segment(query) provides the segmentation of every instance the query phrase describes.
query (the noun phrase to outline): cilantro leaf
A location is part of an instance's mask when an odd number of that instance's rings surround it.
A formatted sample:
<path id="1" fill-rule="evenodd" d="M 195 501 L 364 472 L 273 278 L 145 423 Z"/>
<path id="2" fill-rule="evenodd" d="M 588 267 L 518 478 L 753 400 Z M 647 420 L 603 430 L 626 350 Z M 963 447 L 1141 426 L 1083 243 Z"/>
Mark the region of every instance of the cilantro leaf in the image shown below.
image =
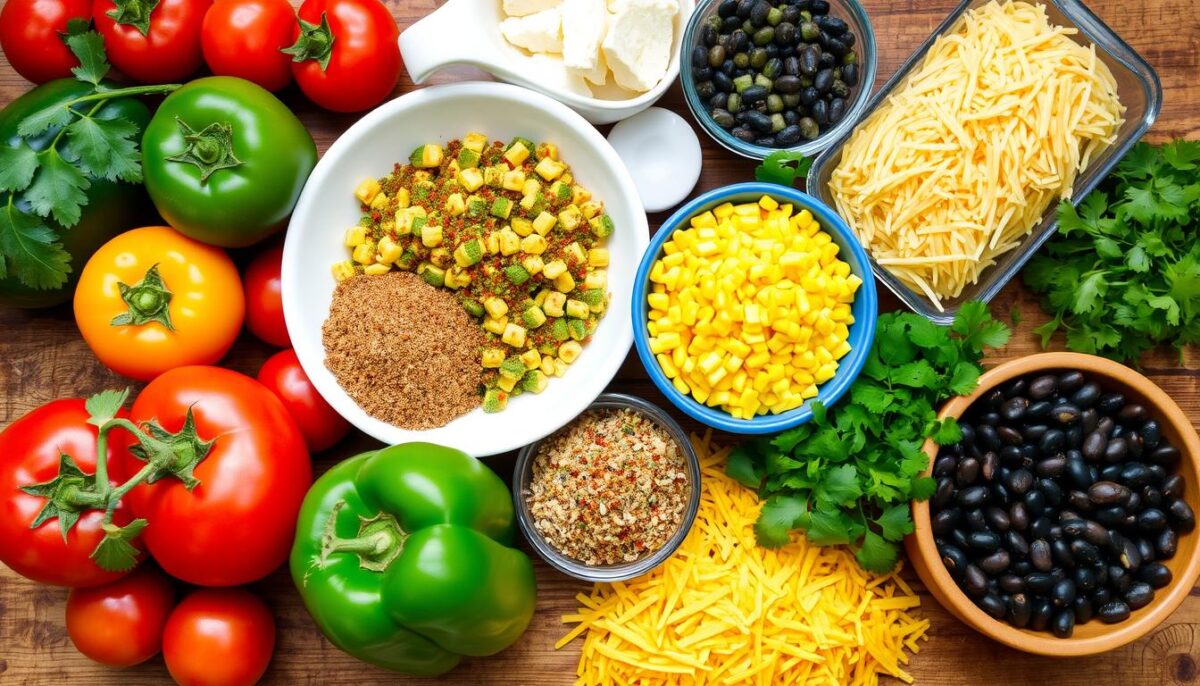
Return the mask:
<path id="1" fill-rule="evenodd" d="M 35 217 L 19 210 L 14 204 L 10 195 L 8 204 L 0 208 L 0 278 L 7 278 L 11 272 L 25 286 L 37 289 L 57 288 L 65 283 L 71 270 L 70 256 L 58 241 L 58 235 Z"/>
<path id="2" fill-rule="evenodd" d="M 980 376 L 980 368 L 975 364 L 968 362 L 960 362 L 954 366 L 948 385 L 948 390 L 955 395 L 968 395 L 973 392 L 978 385 L 978 380 Z"/>
<path id="3" fill-rule="evenodd" d="M 19 122 L 17 130 L 19 136 L 26 138 L 35 137 L 52 128 L 65 126 L 70 123 L 73 117 L 72 112 L 69 108 L 61 104 L 56 104 L 44 108 L 27 116 Z"/>
<path id="4" fill-rule="evenodd" d="M 80 158 L 80 166 L 85 173 L 112 181 L 123 180 L 132 183 L 141 182 L 141 161 L 136 142 L 138 127 L 124 118 L 100 119 L 89 117 L 81 117 L 67 127 L 65 134 Z"/>
<path id="5" fill-rule="evenodd" d="M 857 469 L 852 465 L 842 465 L 826 471 L 815 492 L 818 504 L 824 506 L 845 506 L 855 501 L 863 493 L 858 483 Z"/>
<path id="6" fill-rule="evenodd" d="M 726 463 L 726 474 L 748 488 L 756 489 L 761 485 L 763 477 L 763 469 L 756 461 L 750 450 L 744 443 L 735 447 L 731 452 Z"/>
<path id="7" fill-rule="evenodd" d="M 911 500 L 921 501 L 929 499 L 934 493 L 936 489 L 936 481 L 930 477 L 922 477 L 912 481 L 910 493 Z"/>
<path id="8" fill-rule="evenodd" d="M 769 154 L 755 170 L 755 179 L 761 182 L 775 183 L 786 186 L 792 186 L 797 178 L 805 178 L 812 164 L 812 160 L 801 153 L 785 150 L 778 150 Z"/>
<path id="9" fill-rule="evenodd" d="M 53 215 L 55 221 L 66 227 L 71 227 L 79 221 L 82 208 L 88 201 L 85 191 L 90 187 L 90 183 L 80 170 L 70 164 L 56 151 L 52 149 L 41 154 L 42 164 L 34 176 L 31 184 L 25 191 L 25 197 L 34 212 L 43 217 Z"/>
<path id="10" fill-rule="evenodd" d="M 880 528 L 885 539 L 891 541 L 898 541 L 914 531 L 914 526 L 910 513 L 910 506 L 906 503 L 895 505 L 884 510 L 875 522 Z"/>
<path id="11" fill-rule="evenodd" d="M 872 531 L 867 531 L 864 537 L 863 542 L 856 554 L 856 559 L 865 570 L 881 574 L 891 571 L 895 566 L 899 557 L 899 550 L 897 545 L 888 541 Z"/>
<path id="12" fill-rule="evenodd" d="M 931 386 L 937 382 L 938 374 L 927 360 L 922 359 L 910 362 L 894 368 L 888 376 L 891 383 L 909 387 L 922 388 Z"/>
<path id="13" fill-rule="evenodd" d="M 106 56 L 103 37 L 95 31 L 88 31 L 80 33 L 74 33 L 66 37 L 66 44 L 80 61 L 80 65 L 71 69 L 77 79 L 98 86 L 105 77 L 110 69 Z"/>
<path id="14" fill-rule="evenodd" d="M 840 511 L 813 511 L 809 517 L 809 525 L 805 531 L 805 535 L 812 544 L 819 546 L 847 544 L 852 540 L 852 523 L 848 515 Z"/>
<path id="15" fill-rule="evenodd" d="M 798 518 L 807 511 L 806 503 L 801 498 L 794 496 L 780 496 L 776 495 L 767 499 L 760 509 L 759 517 L 754 526 L 757 541 L 760 546 L 774 548 L 787 544 L 789 540 L 789 532 L 793 529 Z"/>
<path id="16" fill-rule="evenodd" d="M 22 140 L 14 147 L 0 147 L 0 191 L 20 191 L 28 187 L 36 170 L 40 163 L 38 154 Z"/>
<path id="17" fill-rule="evenodd" d="M 932 435 L 933 441 L 939 445 L 951 445 L 958 442 L 962 439 L 962 431 L 956 419 L 952 417 L 948 417 L 939 421 L 936 429 Z"/>

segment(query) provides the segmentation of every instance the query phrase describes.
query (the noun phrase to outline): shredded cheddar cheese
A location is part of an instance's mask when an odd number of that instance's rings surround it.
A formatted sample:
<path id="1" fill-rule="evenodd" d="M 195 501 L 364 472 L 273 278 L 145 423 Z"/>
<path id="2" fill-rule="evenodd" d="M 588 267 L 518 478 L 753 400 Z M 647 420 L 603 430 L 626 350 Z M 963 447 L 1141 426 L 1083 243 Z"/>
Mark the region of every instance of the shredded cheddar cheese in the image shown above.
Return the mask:
<path id="1" fill-rule="evenodd" d="M 934 42 L 924 59 L 878 109 L 855 129 L 829 182 L 836 207 L 880 265 L 942 308 L 941 300 L 956 297 L 1002 254 L 1012 250 L 1038 224 L 1053 201 L 1070 197 L 1076 175 L 1113 142 L 1124 113 L 1113 76 L 1091 45 L 1083 46 L 1068 37 L 1078 31 L 1050 24 L 1043 5 L 994 1 L 965 13 L 953 28 Z"/>
<path id="2" fill-rule="evenodd" d="M 860 569 L 851 553 L 841 548 L 812 546 L 799 534 L 786 546 L 774 550 L 758 547 L 753 528 L 760 505 L 755 495 L 725 475 L 722 469 L 729 450 L 715 448 L 708 437 L 691 439 L 702 463 L 702 499 L 696 522 L 679 551 L 653 572 L 628 582 L 595 585 L 590 594 L 578 594 L 579 611 L 561 618 L 574 626 L 555 646 L 560 649 L 585 633 L 576 685 L 739 684 L 769 685 L 791 683 L 864 686 L 877 684 L 882 673 L 913 682 L 902 667 L 928 628 L 928 620 L 918 620 L 908 612 L 919 606 L 919 599 L 896 573 L 873 578 Z"/>

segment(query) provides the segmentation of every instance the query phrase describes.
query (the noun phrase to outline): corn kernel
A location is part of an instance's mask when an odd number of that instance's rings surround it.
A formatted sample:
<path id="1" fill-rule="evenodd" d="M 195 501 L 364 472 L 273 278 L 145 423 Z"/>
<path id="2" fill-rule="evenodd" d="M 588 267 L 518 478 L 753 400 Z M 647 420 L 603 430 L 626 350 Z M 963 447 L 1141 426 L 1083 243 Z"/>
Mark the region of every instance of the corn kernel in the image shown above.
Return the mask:
<path id="1" fill-rule="evenodd" d="M 506 325 L 501 337 L 502 342 L 510 346 L 518 348 L 523 347 L 525 343 L 527 331 L 524 327 L 511 322 Z"/>
<path id="2" fill-rule="evenodd" d="M 542 257 L 538 255 L 530 255 L 522 260 L 522 265 L 531 276 L 541 273 L 544 266 L 544 262 Z"/>
<path id="3" fill-rule="evenodd" d="M 525 172 L 520 169 L 515 169 L 505 173 L 501 185 L 505 190 L 516 191 L 522 191 L 526 178 Z"/>
<path id="4" fill-rule="evenodd" d="M 366 241 L 366 231 L 365 227 L 359 226 L 354 226 L 347 230 L 344 243 L 346 247 L 353 248 L 358 246 Z"/>
<path id="5" fill-rule="evenodd" d="M 568 272 L 565 271 L 553 280 L 553 285 L 555 289 L 563 293 L 568 293 L 574 290 L 576 286 L 576 283 L 572 275 Z"/>
<path id="6" fill-rule="evenodd" d="M 520 250 L 520 237 L 511 229 L 506 227 L 497 232 L 498 245 L 500 254 L 507 256 L 514 254 Z"/>
<path id="7" fill-rule="evenodd" d="M 503 349 L 495 348 L 490 348 L 483 351 L 481 357 L 481 366 L 484 368 L 499 368 L 506 357 L 506 353 Z"/>
<path id="8" fill-rule="evenodd" d="M 533 221 L 533 227 L 536 232 L 544 236 L 552 230 L 557 223 L 557 218 L 553 215 L 547 212 L 543 211 Z"/>
<path id="9" fill-rule="evenodd" d="M 377 262 L 384 264 L 392 264 L 402 255 L 402 248 L 389 236 L 385 236 L 379 240 L 377 247 Z"/>
<path id="10" fill-rule="evenodd" d="M 495 319 L 499 319 L 508 313 L 509 309 L 508 305 L 504 300 L 497 297 L 491 297 L 484 300 L 483 306 L 488 315 Z"/>
<path id="11" fill-rule="evenodd" d="M 344 260 L 333 265 L 332 269 L 333 275 L 336 281 L 343 281 L 352 277 L 355 275 L 354 263 L 349 260 Z"/>
<path id="12" fill-rule="evenodd" d="M 510 223 L 511 228 L 518 236 L 525 237 L 531 235 L 534 231 L 532 223 L 530 220 L 518 217 L 514 217 Z"/>
<path id="13" fill-rule="evenodd" d="M 352 259 L 360 264 L 367 265 L 371 264 L 375 262 L 375 243 L 368 241 L 357 245 L 352 252 Z"/>
<path id="14" fill-rule="evenodd" d="M 542 307 L 544 311 L 548 316 L 557 317 L 561 317 L 565 315 L 564 309 L 567 298 L 565 294 L 561 292 L 549 292 L 545 297 Z M 545 269 L 542 273 L 545 274 Z"/>
<path id="15" fill-rule="evenodd" d="M 380 192 L 381 187 L 377 179 L 372 178 L 368 178 L 359 183 L 354 192 L 355 197 L 364 205 L 369 205 L 375 197 Z"/>
<path id="16" fill-rule="evenodd" d="M 364 274 L 371 275 L 377 275 L 384 274 L 391 270 L 391 265 L 387 264 L 376 263 L 365 266 L 363 270 Z"/>
<path id="17" fill-rule="evenodd" d="M 442 244 L 443 236 L 443 230 L 441 226 L 435 225 L 425 225 L 421 230 L 421 238 L 422 244 L 426 247 L 437 247 Z"/>
<path id="18" fill-rule="evenodd" d="M 504 159 L 514 166 L 520 166 L 530 156 L 531 152 L 522 142 L 517 141 L 504 152 Z"/>
<path id="19" fill-rule="evenodd" d="M 543 275 L 548 279 L 552 280 L 556 278 L 567 271 L 567 266 L 565 262 L 561 260 L 553 260 L 545 264 L 543 271 Z"/>
<path id="20" fill-rule="evenodd" d="M 466 212 L 466 204 L 463 195 L 459 193 L 454 193 L 447 197 L 444 207 L 450 216 L 460 216 Z"/>
<path id="21" fill-rule="evenodd" d="M 531 255 L 541 255 L 547 248 L 547 242 L 545 238 L 537 234 L 531 234 L 524 237 L 520 243 L 520 250 Z"/>
<path id="22" fill-rule="evenodd" d="M 486 330 L 497 335 L 501 335 L 503 334 L 508 323 L 507 315 L 499 318 L 485 317 L 482 326 Z"/>

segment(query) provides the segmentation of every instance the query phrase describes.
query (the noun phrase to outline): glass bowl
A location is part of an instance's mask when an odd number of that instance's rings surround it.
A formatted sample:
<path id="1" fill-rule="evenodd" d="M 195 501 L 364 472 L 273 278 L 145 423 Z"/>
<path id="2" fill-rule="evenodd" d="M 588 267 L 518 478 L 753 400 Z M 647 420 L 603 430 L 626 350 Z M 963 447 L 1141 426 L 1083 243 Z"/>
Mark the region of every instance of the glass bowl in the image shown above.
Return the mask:
<path id="1" fill-rule="evenodd" d="M 778 150 L 795 151 L 811 157 L 847 134 L 859 120 L 870 98 L 877 71 L 877 62 L 875 36 L 865 9 L 857 0 L 830 0 L 830 15 L 845 20 L 858 39 L 852 49 L 860 71 L 859 83 L 855 87 L 843 118 L 836 124 L 825 130 L 816 138 L 789 148 L 776 148 L 760 146 L 740 140 L 714 122 L 696 90 L 696 84 L 691 64 L 691 53 L 700 40 L 700 32 L 705 21 L 716 13 L 722 0 L 706 0 L 699 3 L 688 22 L 681 45 L 680 76 L 686 103 L 693 116 L 708 135 L 725 148 L 741 156 L 760 160 Z"/>
<path id="2" fill-rule="evenodd" d="M 1111 70 L 1116 80 L 1118 97 L 1126 108 L 1125 119 L 1112 146 L 1093 158 L 1075 180 L 1071 202 L 1078 205 L 1150 127 L 1157 117 L 1162 103 L 1162 88 L 1157 75 L 1149 64 L 1079 0 L 1038 0 L 1045 5 L 1048 18 L 1055 25 L 1079 29 L 1074 38 L 1081 43 L 1094 45 L 1098 56 Z M 871 257 L 872 268 L 879 280 L 912 310 L 939 324 L 950 324 L 961 304 L 971 300 L 990 301 L 1019 271 L 1038 249 L 1057 229 L 1056 203 L 1051 206 L 1019 247 L 1004 254 L 982 272 L 979 281 L 965 288 L 958 298 L 943 299 L 941 310 L 922 293 L 909 287 Z M 908 59 L 870 101 L 866 109 L 856 121 L 870 116 L 905 80 L 911 70 L 921 62 L 937 37 L 951 29 L 966 11 L 986 4 L 991 0 L 964 0 Z M 842 156 L 842 149 L 853 130 L 849 126 L 840 133 L 841 137 L 815 160 L 807 176 L 807 192 L 832 207 L 836 206 L 828 189 L 829 181 Z"/>
<path id="3" fill-rule="evenodd" d="M 519 528 L 532 547 L 550 566 L 576 579 L 595 582 L 613 582 L 631 579 L 647 573 L 668 559 L 684 541 L 698 512 L 701 492 L 701 478 L 699 461 L 687 434 L 680 425 L 659 407 L 640 398 L 622 394 L 604 393 L 586 411 L 609 409 L 629 409 L 649 419 L 665 430 L 679 446 L 686 464 L 689 489 L 688 503 L 678 529 L 661 548 L 632 562 L 610 565 L 586 565 L 558 551 L 535 528 L 527 499 L 532 476 L 533 461 L 544 438 L 526 446 L 518 454 L 514 474 L 513 498 Z"/>

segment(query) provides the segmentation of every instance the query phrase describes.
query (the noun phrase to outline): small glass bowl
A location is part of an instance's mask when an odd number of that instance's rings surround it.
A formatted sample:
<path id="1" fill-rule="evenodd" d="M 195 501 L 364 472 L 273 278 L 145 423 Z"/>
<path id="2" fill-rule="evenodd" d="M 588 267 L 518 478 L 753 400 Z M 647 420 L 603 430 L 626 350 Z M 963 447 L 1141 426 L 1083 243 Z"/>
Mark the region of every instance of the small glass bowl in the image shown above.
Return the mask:
<path id="1" fill-rule="evenodd" d="M 534 550 L 552 567 L 576 579 L 595 582 L 613 582 L 631 579 L 647 573 L 668 559 L 680 546 L 690 530 L 699 508 L 701 481 L 699 461 L 687 435 L 681 426 L 660 408 L 642 399 L 622 394 L 607 393 L 601 395 L 586 411 L 609 409 L 629 409 L 646 417 L 665 430 L 679 446 L 686 463 L 690 492 L 687 506 L 678 529 L 663 547 L 633 562 L 599 566 L 587 565 L 563 554 L 551 545 L 534 526 L 527 498 L 532 478 L 533 460 L 543 439 L 528 445 L 520 451 L 515 465 L 513 494 L 518 526 Z"/>
<path id="2" fill-rule="evenodd" d="M 764 147 L 740 140 L 714 122 L 697 92 L 691 60 L 692 51 L 700 41 L 700 34 L 705 21 L 717 12 L 722 0 L 706 0 L 699 3 L 688 22 L 681 45 L 680 74 L 682 87 L 689 110 L 707 134 L 725 148 L 744 157 L 761 160 L 780 149 L 794 151 L 811 157 L 841 138 L 853 128 L 868 103 L 877 74 L 877 61 L 875 35 L 866 11 L 857 0 L 830 0 L 830 15 L 845 20 L 857 41 L 853 47 L 860 73 L 859 82 L 854 91 L 843 118 L 836 124 L 826 129 L 816 138 L 789 148 Z"/>

